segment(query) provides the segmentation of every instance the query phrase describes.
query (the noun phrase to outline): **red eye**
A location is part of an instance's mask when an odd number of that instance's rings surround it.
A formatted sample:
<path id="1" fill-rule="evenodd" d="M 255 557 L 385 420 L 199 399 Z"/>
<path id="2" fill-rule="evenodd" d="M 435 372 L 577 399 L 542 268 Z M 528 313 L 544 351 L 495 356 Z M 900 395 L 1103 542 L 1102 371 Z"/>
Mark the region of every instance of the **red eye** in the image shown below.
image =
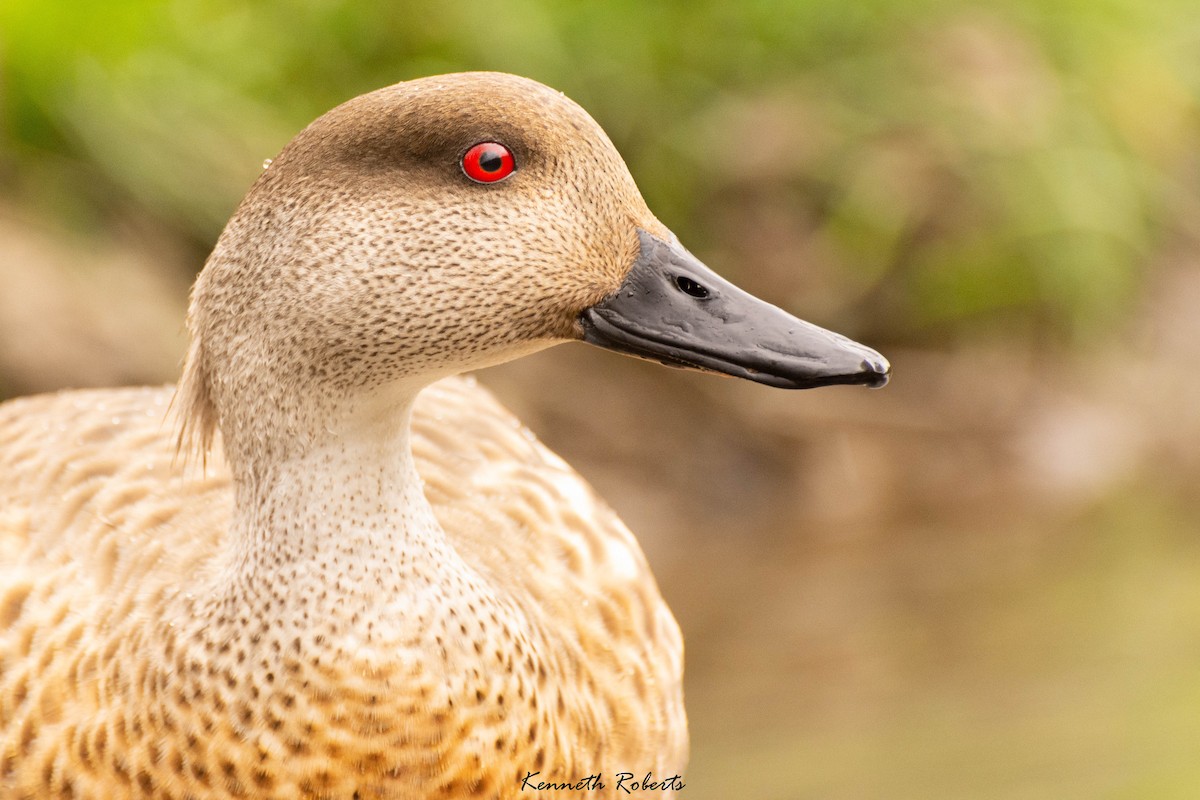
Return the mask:
<path id="1" fill-rule="evenodd" d="M 504 145 L 494 142 L 483 142 L 473 146 L 463 155 L 461 163 L 464 173 L 474 181 L 482 183 L 493 183 L 505 178 L 514 172 L 516 165 L 511 151 Z"/>

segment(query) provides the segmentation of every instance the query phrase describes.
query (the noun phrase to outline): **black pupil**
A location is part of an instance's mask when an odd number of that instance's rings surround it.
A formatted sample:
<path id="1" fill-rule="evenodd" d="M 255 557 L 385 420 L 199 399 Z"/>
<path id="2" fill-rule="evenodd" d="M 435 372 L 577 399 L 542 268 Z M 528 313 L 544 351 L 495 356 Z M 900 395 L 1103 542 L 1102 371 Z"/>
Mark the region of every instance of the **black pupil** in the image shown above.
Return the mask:
<path id="1" fill-rule="evenodd" d="M 709 293 L 704 286 L 689 278 L 684 276 L 678 276 L 676 279 L 677 286 L 684 292 L 690 296 L 702 299 L 708 297 Z"/>
<path id="2" fill-rule="evenodd" d="M 496 172 L 501 169 L 503 162 L 502 152 L 497 148 L 488 148 L 480 155 L 479 162 L 480 168 L 486 172 Z"/>

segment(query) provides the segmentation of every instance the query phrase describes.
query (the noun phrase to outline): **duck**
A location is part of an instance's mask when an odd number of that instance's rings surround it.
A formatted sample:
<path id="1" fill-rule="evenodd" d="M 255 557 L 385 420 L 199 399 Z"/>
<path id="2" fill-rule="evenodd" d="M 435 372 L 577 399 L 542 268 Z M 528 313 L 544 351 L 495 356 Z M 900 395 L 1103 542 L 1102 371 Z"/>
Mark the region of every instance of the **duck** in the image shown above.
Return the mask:
<path id="1" fill-rule="evenodd" d="M 881 387 L 891 370 L 882 355 L 746 293 L 707 268 L 650 212 L 618 151 L 596 122 L 565 95 L 530 79 L 499 73 L 460 73 L 412 80 L 358 96 L 316 119 L 268 162 L 229 221 L 192 288 L 187 321 L 190 340 L 178 386 L 77 390 L 10 400 L 0 406 L 0 796 L 7 798 L 470 798 L 665 797 L 683 792 L 688 750 L 682 636 L 634 536 L 591 487 L 466 373 L 572 340 L 677 367 L 796 389 L 843 384 Z"/>

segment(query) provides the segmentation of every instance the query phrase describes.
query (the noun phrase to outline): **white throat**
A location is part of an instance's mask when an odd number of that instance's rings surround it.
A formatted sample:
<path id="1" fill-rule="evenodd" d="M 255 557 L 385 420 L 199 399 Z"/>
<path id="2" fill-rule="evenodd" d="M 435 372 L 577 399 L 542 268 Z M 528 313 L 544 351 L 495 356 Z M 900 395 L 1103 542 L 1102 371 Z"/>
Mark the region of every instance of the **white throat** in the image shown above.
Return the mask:
<path id="1" fill-rule="evenodd" d="M 429 561 L 463 566 L 437 522 L 416 469 L 410 446 L 410 414 L 419 387 L 382 399 L 358 403 L 331 418 L 326 429 L 297 454 L 261 469 L 245 470 L 236 492 L 234 569 L 245 579 L 280 579 L 284 585 L 322 581 L 326 587 L 354 592 L 356 586 L 371 586 L 373 592 L 401 592 L 414 575 L 429 574 Z"/>

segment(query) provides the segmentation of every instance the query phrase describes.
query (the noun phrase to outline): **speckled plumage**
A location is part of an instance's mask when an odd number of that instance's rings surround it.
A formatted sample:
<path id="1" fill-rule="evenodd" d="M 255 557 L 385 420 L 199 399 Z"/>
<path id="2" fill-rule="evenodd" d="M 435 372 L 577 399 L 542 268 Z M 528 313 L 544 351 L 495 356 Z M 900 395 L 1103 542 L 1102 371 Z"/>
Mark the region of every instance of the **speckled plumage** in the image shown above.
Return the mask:
<path id="1" fill-rule="evenodd" d="M 288 145 L 249 191 L 196 283 L 189 319 L 192 342 L 180 388 L 83 391 L 11 401 L 0 408 L 0 798 L 343 798 L 580 797 L 580 791 L 520 792 L 527 771 L 562 782 L 625 770 L 665 778 L 683 771 L 687 746 L 680 635 L 633 537 L 585 484 L 472 381 L 447 376 L 578 337 L 577 315 L 617 288 L 636 255 L 638 227 L 662 232 L 603 132 L 572 102 L 538 84 L 510 76 L 477 73 L 413 81 L 357 98 L 320 118 Z M 457 167 L 466 146 L 495 138 L 515 152 L 519 172 L 495 187 L 471 184 Z M 183 425 L 183 453 L 207 452 L 205 465 L 176 457 L 177 429 L 164 419 L 172 398 Z"/>

